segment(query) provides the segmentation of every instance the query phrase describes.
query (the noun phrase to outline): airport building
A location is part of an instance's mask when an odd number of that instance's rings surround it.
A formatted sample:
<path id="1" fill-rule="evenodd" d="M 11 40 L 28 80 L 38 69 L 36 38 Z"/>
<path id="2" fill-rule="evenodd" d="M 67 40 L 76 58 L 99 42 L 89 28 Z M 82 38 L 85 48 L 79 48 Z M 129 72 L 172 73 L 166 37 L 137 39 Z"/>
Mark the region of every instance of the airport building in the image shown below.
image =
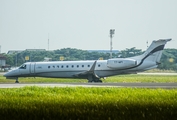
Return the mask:
<path id="1" fill-rule="evenodd" d="M 5 70 L 6 68 L 10 68 L 12 66 L 7 65 L 6 62 L 6 57 L 1 54 L 0 55 L 0 70 Z"/>
<path id="2" fill-rule="evenodd" d="M 4 56 L 0 54 L 0 67 L 3 66 L 7 65 L 6 64 L 6 57 L 4 57 Z"/>

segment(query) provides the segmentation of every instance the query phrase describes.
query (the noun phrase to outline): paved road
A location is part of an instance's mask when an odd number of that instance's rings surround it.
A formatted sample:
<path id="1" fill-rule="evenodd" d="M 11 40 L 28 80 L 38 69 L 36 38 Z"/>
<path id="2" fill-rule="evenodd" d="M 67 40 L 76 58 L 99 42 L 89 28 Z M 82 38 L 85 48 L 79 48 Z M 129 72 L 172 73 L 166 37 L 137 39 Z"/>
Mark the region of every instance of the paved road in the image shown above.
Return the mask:
<path id="1" fill-rule="evenodd" d="M 5 74 L 5 72 L 0 72 L 0 76 L 1 75 Z"/>
<path id="2" fill-rule="evenodd" d="M 41 83 L 29 84 L 16 83 L 12 84 L 0 84 L 0 88 L 18 88 L 28 86 L 33 86 L 50 87 L 76 87 L 80 86 L 85 87 L 116 87 L 120 88 L 120 87 L 137 88 L 157 88 L 170 89 L 177 88 L 177 83 Z"/>

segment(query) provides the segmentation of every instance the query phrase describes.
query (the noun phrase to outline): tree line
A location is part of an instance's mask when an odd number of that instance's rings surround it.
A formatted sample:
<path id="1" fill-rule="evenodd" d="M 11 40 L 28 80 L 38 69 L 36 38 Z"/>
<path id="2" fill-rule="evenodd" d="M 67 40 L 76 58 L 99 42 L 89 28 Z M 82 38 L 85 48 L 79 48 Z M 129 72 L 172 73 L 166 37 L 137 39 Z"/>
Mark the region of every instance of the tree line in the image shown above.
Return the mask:
<path id="1" fill-rule="evenodd" d="M 88 50 L 83 50 L 72 48 L 63 48 L 63 49 L 51 51 L 26 51 L 28 50 L 19 53 L 7 54 L 3 54 L 6 58 L 6 64 L 7 64 L 13 67 L 14 66 L 19 66 L 25 62 L 33 62 L 44 61 L 44 58 L 50 58 L 50 61 L 57 61 L 62 60 L 66 61 L 75 60 L 73 61 L 80 60 L 92 60 L 105 59 L 103 60 L 109 59 L 110 55 L 110 53 L 92 52 L 86 51 Z M 160 69 L 170 70 L 174 70 L 177 71 L 177 49 L 164 49 L 162 54 L 161 61 L 160 60 L 161 64 L 157 67 Z M 140 49 L 136 49 L 135 47 L 132 48 L 123 50 L 116 54 L 114 53 L 112 54 L 113 58 L 123 58 L 130 57 L 143 54 L 145 52 Z M 29 59 L 24 59 L 27 57 Z"/>

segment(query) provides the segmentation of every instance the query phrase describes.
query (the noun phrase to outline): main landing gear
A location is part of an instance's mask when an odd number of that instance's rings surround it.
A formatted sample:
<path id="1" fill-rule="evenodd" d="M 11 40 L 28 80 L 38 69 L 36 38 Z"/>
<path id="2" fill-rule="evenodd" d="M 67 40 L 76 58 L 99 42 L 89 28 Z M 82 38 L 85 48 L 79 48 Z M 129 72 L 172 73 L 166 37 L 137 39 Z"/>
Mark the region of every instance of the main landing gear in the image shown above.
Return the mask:
<path id="1" fill-rule="evenodd" d="M 91 82 L 90 80 L 87 82 L 91 83 L 93 82 L 96 83 L 102 83 L 102 80 L 98 79 L 93 79 Z"/>
<path id="2" fill-rule="evenodd" d="M 98 83 L 102 83 L 102 79 L 101 81 L 100 78 L 97 78 L 93 76 L 88 76 L 88 83 L 92 83 L 93 82 Z"/>
<path id="3" fill-rule="evenodd" d="M 17 76 L 15 83 L 19 83 L 18 78 Z"/>

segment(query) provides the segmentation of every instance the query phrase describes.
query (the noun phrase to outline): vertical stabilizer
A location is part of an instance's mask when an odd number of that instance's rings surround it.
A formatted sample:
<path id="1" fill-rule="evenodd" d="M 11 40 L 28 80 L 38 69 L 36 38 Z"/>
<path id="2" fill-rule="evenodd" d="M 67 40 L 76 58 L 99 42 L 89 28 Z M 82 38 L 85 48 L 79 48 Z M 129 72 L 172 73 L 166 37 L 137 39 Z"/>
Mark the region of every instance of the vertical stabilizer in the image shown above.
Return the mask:
<path id="1" fill-rule="evenodd" d="M 160 61 L 161 56 L 162 54 L 162 50 L 163 50 L 166 43 L 172 39 L 160 39 L 158 40 L 154 40 L 145 52 L 141 57 L 142 57 L 142 60 L 151 61 L 159 63 Z"/>

